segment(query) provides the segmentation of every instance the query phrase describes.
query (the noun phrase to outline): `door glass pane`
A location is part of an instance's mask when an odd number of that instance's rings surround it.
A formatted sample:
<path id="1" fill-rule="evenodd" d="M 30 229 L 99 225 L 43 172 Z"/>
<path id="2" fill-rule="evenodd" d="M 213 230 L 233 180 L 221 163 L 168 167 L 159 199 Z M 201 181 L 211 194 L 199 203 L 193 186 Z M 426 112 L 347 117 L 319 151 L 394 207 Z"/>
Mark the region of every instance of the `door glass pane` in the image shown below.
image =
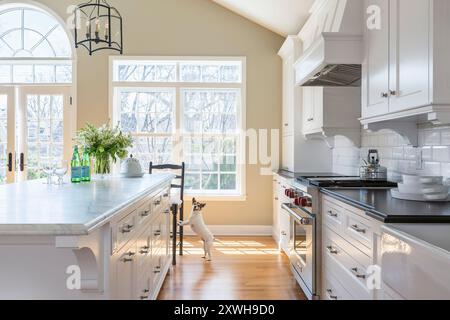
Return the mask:
<path id="1" fill-rule="evenodd" d="M 31 180 L 44 177 L 40 169 L 44 162 L 55 162 L 63 159 L 63 95 L 27 95 L 27 138 L 28 150 L 27 154 L 28 174 L 27 178 Z"/>
<path id="2" fill-rule="evenodd" d="M 0 95 L 0 184 L 6 183 L 7 167 L 7 95 Z"/>

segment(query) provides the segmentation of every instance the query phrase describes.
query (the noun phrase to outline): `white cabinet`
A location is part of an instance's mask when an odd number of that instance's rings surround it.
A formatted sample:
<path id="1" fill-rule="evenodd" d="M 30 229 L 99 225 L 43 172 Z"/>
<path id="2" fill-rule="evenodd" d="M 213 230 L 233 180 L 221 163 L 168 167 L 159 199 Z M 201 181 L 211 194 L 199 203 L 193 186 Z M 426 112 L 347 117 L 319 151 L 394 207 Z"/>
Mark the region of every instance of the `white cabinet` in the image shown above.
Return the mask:
<path id="1" fill-rule="evenodd" d="M 448 271 L 450 264 L 450 241 L 448 235 L 450 231 L 450 226 L 443 224 L 426 225 L 414 224 L 383 226 L 381 245 L 382 257 L 382 272 L 383 286 L 385 293 L 393 299 L 420 300 L 450 300 L 450 275 Z"/>
<path id="2" fill-rule="evenodd" d="M 303 90 L 303 133 L 306 134 L 313 132 L 320 131 L 323 126 L 323 103 L 324 87 L 304 87 Z"/>
<path id="3" fill-rule="evenodd" d="M 376 115 L 389 113 L 389 101 L 388 97 L 389 93 L 389 4 L 390 0 L 370 0 L 366 2 L 366 7 L 373 5 L 377 6 L 381 9 L 380 29 L 374 30 L 365 29 L 365 56 L 363 64 L 363 83 L 362 92 L 363 102 L 362 117 L 370 117 Z"/>
<path id="4" fill-rule="evenodd" d="M 432 1 L 426 0 L 390 0 L 390 7 L 390 93 L 389 110 L 392 112 L 399 111 L 418 106 L 423 106 L 430 103 L 429 89 L 430 55 L 430 8 Z"/>
<path id="5" fill-rule="evenodd" d="M 136 242 L 134 242 L 116 254 L 117 258 L 113 265 L 115 268 L 115 276 L 116 274 L 115 282 L 116 286 L 115 287 L 115 299 L 120 300 L 134 300 L 134 288 L 137 268 L 136 267 Z"/>
<path id="6" fill-rule="evenodd" d="M 281 168 L 291 172 L 327 172 L 332 171 L 332 152 L 325 143 L 314 141 L 307 141 L 303 135 L 304 115 L 303 109 L 304 105 L 303 96 L 304 89 L 295 85 L 295 72 L 294 63 L 298 59 L 302 46 L 299 37 L 295 36 L 288 36 L 279 53 L 283 63 L 283 76 L 282 125 Z M 358 106 L 357 110 L 360 111 L 360 98 L 358 98 Z M 311 116 L 317 119 L 321 119 L 320 113 L 318 116 Z M 360 124 L 356 121 L 359 116 L 354 118 L 359 128 Z M 318 98 L 321 99 L 321 95 L 317 94 Z M 307 104 L 308 107 L 314 104 Z M 320 112 L 320 108 L 316 109 Z"/>
<path id="7" fill-rule="evenodd" d="M 279 180 L 282 179 L 276 174 L 274 174 L 273 179 L 273 228 L 272 233 L 273 237 L 277 243 L 279 242 L 280 226 L 279 217 L 280 205 L 279 194 L 280 184 Z"/>
<path id="8" fill-rule="evenodd" d="M 294 154 L 295 148 L 294 135 L 287 135 L 289 136 L 284 136 L 282 139 L 282 169 L 292 172 L 296 171 L 295 170 L 295 159 Z"/>
<path id="9" fill-rule="evenodd" d="M 170 262 L 169 246 L 170 232 L 169 228 L 170 222 L 169 198 L 170 190 L 167 188 L 150 196 L 142 201 L 135 209 L 112 225 L 112 232 L 113 252 L 110 259 L 111 263 L 111 270 L 113 298 L 121 300 L 137 300 L 156 299 L 169 268 Z"/>
<path id="10" fill-rule="evenodd" d="M 379 250 L 378 242 L 374 241 L 380 233 L 381 223 L 370 218 L 363 211 L 328 196 L 323 196 L 322 203 L 322 217 L 323 221 L 322 236 L 322 299 L 341 300 L 349 299 L 356 300 L 373 300 L 380 296 L 379 292 L 368 287 L 367 280 L 370 275 L 369 268 L 378 264 L 379 260 L 378 254 Z"/>
<path id="11" fill-rule="evenodd" d="M 361 114 L 361 92 L 360 88 L 346 87 L 304 87 L 303 104 L 303 135 L 308 138 L 316 136 L 323 137 L 333 137 L 340 134 L 346 136 L 353 141 L 356 145 L 360 145 L 360 123 L 358 120 Z"/>
<path id="12" fill-rule="evenodd" d="M 290 228 L 290 214 L 285 209 L 281 208 L 279 217 L 280 221 L 280 246 L 283 251 L 289 256 L 290 254 L 290 233 L 291 235 Z"/>
<path id="13" fill-rule="evenodd" d="M 412 122 L 429 121 L 436 124 L 448 123 L 450 111 L 450 86 L 447 80 L 450 76 L 450 65 L 447 60 L 450 53 L 450 41 L 448 35 L 450 28 L 450 3 L 446 0 L 366 0 L 366 6 L 375 5 L 381 8 L 381 29 L 365 29 L 365 56 L 363 66 L 363 91 L 362 122 L 367 129 L 371 129 L 370 124 L 383 123 L 399 119 L 405 119 Z M 415 134 L 398 132 L 408 137 Z M 372 126 L 373 129 L 382 129 L 383 127 Z M 390 128 L 395 130 L 395 125 Z"/>

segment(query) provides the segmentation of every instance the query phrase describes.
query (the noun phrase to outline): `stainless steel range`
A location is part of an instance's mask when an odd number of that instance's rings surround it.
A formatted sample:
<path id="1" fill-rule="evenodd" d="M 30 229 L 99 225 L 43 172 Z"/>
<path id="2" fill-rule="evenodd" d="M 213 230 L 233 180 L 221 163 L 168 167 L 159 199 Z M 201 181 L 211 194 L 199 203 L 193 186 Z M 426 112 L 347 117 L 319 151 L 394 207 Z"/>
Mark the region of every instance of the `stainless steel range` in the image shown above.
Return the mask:
<path id="1" fill-rule="evenodd" d="M 290 214 L 291 220 L 290 257 L 292 271 L 299 284 L 308 298 L 313 300 L 320 299 L 321 277 L 321 252 L 322 226 L 320 188 L 380 188 L 395 187 L 396 184 L 385 181 L 366 181 L 362 180 L 358 177 L 345 176 L 327 173 L 319 174 L 307 174 L 298 176 L 292 189 L 286 190 L 286 195 L 291 199 L 291 203 L 284 203 L 281 208 Z"/>

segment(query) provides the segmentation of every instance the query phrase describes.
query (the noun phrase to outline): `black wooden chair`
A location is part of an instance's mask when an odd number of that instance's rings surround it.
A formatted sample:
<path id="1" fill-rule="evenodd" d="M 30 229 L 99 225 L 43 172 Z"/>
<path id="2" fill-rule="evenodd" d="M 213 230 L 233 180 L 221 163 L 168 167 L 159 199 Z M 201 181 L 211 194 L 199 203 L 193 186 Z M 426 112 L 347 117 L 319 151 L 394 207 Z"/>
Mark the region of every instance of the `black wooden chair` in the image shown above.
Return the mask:
<path id="1" fill-rule="evenodd" d="M 180 219 L 182 222 L 184 218 L 184 199 L 183 201 L 184 194 L 185 172 L 185 165 L 184 161 L 181 165 L 166 164 L 160 165 L 153 165 L 153 162 L 150 162 L 149 173 L 152 174 L 154 170 L 172 171 L 177 174 L 174 180 L 176 183 L 171 185 L 172 189 L 179 189 L 179 195 L 171 193 L 171 208 L 173 215 L 173 223 L 171 235 L 172 239 L 172 243 L 173 253 L 172 251 L 173 259 L 172 264 L 176 266 L 176 260 L 177 250 L 179 247 L 179 255 L 182 256 L 183 254 L 183 249 L 184 227 L 177 224 Z M 177 218 L 179 212 L 179 219 Z"/>

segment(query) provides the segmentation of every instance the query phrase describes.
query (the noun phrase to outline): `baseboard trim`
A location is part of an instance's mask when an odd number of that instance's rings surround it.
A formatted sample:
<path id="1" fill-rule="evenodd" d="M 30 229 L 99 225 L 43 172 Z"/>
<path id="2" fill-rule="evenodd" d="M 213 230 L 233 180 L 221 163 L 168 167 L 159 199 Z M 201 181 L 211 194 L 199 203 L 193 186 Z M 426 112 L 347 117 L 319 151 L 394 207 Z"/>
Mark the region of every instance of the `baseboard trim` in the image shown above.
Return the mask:
<path id="1" fill-rule="evenodd" d="M 207 228 L 216 236 L 272 236 L 272 226 L 258 225 L 211 225 Z M 185 235 L 194 235 L 194 234 L 188 225 L 184 230 Z"/>

